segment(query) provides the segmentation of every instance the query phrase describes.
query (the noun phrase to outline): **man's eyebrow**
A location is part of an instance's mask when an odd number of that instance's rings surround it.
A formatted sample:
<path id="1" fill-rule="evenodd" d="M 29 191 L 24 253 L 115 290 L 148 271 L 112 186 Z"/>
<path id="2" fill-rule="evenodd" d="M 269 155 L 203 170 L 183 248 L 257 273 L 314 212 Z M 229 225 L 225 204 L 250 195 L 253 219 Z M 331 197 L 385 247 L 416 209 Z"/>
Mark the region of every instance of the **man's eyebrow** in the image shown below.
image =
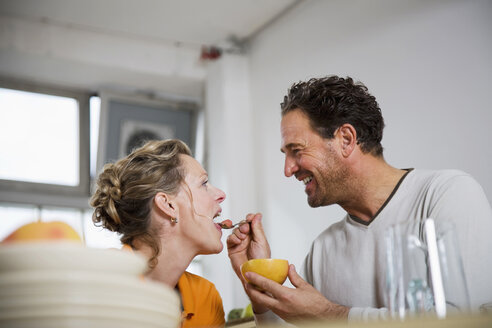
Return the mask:
<path id="1" fill-rule="evenodd" d="M 280 148 L 280 151 L 283 153 L 285 153 L 284 148 L 288 150 L 293 149 L 291 148 L 297 147 L 301 145 L 300 143 L 290 143 Z"/>

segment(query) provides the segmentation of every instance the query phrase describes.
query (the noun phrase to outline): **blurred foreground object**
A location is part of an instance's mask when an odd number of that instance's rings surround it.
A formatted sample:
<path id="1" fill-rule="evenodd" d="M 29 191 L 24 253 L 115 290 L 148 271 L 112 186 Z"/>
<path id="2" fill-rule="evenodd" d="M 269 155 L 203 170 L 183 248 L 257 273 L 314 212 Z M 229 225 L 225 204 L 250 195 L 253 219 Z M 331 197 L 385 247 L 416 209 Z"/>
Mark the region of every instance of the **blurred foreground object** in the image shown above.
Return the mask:
<path id="1" fill-rule="evenodd" d="M 397 320 L 375 321 L 368 322 L 358 321 L 353 321 L 348 326 L 346 321 L 315 321 L 309 322 L 303 321 L 296 323 L 296 327 L 301 328 L 320 328 L 324 327 L 337 328 L 347 327 L 354 328 L 460 328 L 464 327 L 469 328 L 484 328 L 492 327 L 492 315 L 458 315 L 446 317 L 445 319 L 439 319 L 435 317 L 427 317 L 411 318 L 404 321 Z M 280 328 L 286 326 L 278 325 L 266 325 L 265 328 Z"/>
<path id="2" fill-rule="evenodd" d="M 231 327 L 231 326 L 244 328 L 248 328 L 255 327 L 254 317 L 251 302 L 244 308 L 235 308 L 229 311 L 227 318 L 226 327 Z"/>
<path id="3" fill-rule="evenodd" d="M 230 310 L 227 316 L 227 321 L 231 321 L 239 319 L 241 319 L 241 315 L 243 311 L 243 309 L 241 308 L 235 308 L 231 310 Z"/>
<path id="4" fill-rule="evenodd" d="M 181 319 L 180 301 L 176 292 L 163 284 L 141 279 L 142 275 L 148 268 L 146 259 L 137 254 L 115 249 L 94 249 L 83 246 L 80 241 L 73 244 L 73 234 L 68 234 L 72 239 L 50 240 L 23 242 L 3 242 L 0 246 L 0 327 L 123 327 L 178 327 Z M 17 240 L 26 240 L 28 236 L 36 236 L 28 233 L 30 228 L 23 227 L 16 231 Z"/>
<path id="5" fill-rule="evenodd" d="M 78 234 L 71 226 L 64 222 L 56 221 L 47 222 L 37 221 L 21 226 L 5 238 L 2 242 L 2 244 L 24 242 L 47 241 L 59 241 L 61 240 L 82 243 L 82 239 Z"/>

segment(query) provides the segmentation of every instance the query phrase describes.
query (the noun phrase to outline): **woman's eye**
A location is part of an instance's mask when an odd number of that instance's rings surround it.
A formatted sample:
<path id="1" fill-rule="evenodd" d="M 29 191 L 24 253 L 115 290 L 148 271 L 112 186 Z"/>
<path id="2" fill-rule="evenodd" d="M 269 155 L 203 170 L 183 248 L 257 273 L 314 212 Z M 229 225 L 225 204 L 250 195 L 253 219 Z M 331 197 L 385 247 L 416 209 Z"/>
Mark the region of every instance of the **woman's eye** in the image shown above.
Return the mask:
<path id="1" fill-rule="evenodd" d="M 202 185 L 206 187 L 208 186 L 208 182 L 210 181 L 207 180 L 205 181 L 204 181 Z"/>

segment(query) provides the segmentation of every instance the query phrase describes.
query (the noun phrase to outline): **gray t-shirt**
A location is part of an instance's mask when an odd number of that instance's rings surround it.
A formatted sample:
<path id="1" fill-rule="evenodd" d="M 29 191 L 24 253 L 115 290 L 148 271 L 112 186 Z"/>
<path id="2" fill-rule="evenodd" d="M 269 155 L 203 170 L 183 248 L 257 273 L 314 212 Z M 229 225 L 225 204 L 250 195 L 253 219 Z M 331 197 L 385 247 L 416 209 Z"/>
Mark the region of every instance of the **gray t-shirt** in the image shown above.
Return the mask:
<path id="1" fill-rule="evenodd" d="M 386 274 L 385 233 L 390 226 L 397 223 L 423 222 L 426 218 L 433 217 L 437 225 L 442 221 L 452 222 L 456 228 L 472 309 L 476 309 L 482 304 L 492 301 L 492 209 L 480 185 L 468 174 L 455 170 L 430 171 L 416 169 L 408 172 L 402 179 L 384 205 L 369 224 L 348 215 L 342 220 L 329 227 L 315 239 L 302 267 L 300 274 L 330 301 L 350 307 L 349 320 L 363 320 L 387 317 L 388 313 L 385 294 Z"/>

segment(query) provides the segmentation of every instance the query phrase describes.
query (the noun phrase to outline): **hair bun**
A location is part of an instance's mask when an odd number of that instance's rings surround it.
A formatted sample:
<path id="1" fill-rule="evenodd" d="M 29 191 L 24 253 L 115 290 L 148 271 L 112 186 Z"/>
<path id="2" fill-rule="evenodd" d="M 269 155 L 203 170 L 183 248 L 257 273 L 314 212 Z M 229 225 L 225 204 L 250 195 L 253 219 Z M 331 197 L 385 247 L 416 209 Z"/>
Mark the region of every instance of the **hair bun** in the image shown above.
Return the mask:
<path id="1" fill-rule="evenodd" d="M 121 198 L 121 188 L 120 190 L 119 186 L 112 186 L 109 190 L 109 194 L 113 201 L 119 201 Z"/>
<path id="2" fill-rule="evenodd" d="M 122 194 L 120 186 L 120 181 L 114 165 L 110 163 L 105 165 L 103 171 L 98 177 L 96 190 L 90 201 L 90 205 L 95 208 L 93 216 L 93 222 L 98 223 L 105 228 L 112 231 L 118 232 L 120 229 L 121 220 L 116 208 L 115 203 L 121 200 L 121 196 Z"/>

